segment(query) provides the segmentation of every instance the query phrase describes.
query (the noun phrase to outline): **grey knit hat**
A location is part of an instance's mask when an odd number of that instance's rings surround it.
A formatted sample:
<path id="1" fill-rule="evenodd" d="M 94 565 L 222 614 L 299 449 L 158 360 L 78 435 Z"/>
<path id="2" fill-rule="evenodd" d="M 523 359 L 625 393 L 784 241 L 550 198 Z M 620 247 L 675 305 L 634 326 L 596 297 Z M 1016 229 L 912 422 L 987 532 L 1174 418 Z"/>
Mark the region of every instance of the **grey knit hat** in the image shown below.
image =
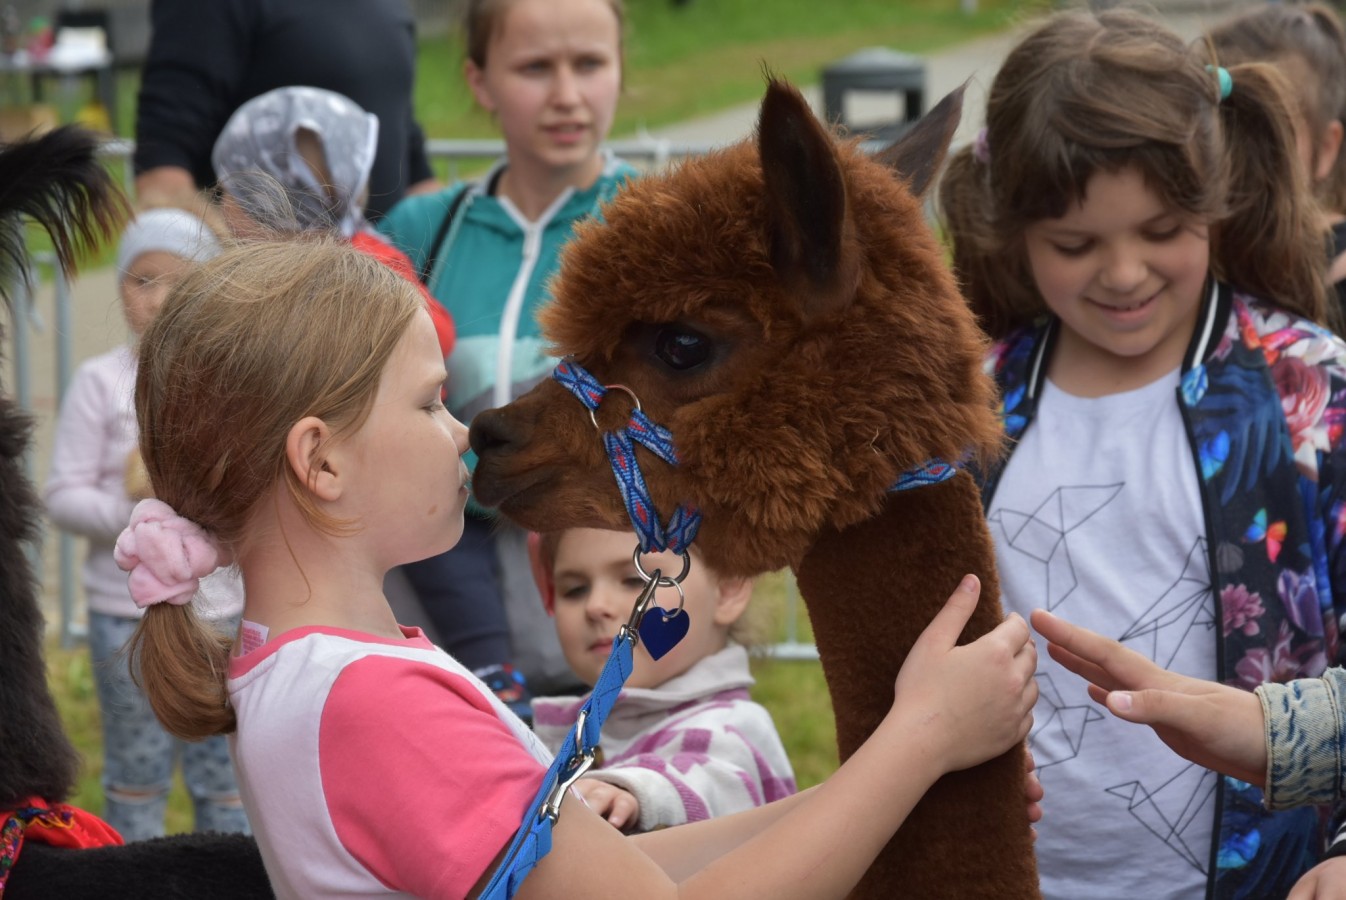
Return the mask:
<path id="1" fill-rule="evenodd" d="M 119 242 L 116 260 L 116 266 L 119 279 L 124 277 L 137 258 L 148 252 L 161 251 L 195 262 L 203 262 L 220 253 L 221 246 L 214 234 L 200 218 L 184 210 L 175 208 L 155 208 L 141 212 L 126 227 Z"/>

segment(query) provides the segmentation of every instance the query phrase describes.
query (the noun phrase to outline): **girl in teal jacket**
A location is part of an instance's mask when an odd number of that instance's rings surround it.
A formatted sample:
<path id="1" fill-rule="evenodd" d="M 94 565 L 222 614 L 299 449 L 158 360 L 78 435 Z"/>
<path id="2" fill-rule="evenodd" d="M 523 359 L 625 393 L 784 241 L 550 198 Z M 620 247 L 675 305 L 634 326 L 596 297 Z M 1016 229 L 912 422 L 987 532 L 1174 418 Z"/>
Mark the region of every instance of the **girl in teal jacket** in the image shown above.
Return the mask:
<path id="1" fill-rule="evenodd" d="M 555 362 L 546 356 L 534 317 L 558 265 L 560 251 L 578 223 L 597 214 L 635 171 L 600 148 L 612 124 L 621 83 L 623 10 L 618 0 L 469 0 L 465 9 L 466 77 L 477 102 L 497 119 L 507 152 L 483 179 L 401 201 L 378 225 L 383 234 L 419 267 L 432 295 L 456 318 L 458 341 L 449 360 L 448 403 L 455 416 L 467 423 L 480 410 L 503 405 L 546 376 Z M 516 712 L 528 717 L 527 681 L 539 689 L 570 688 L 573 682 L 532 584 L 524 536 L 516 527 L 491 521 L 489 511 L 471 507 L 463 540 L 448 554 L 402 567 L 448 652 L 482 676 Z"/>

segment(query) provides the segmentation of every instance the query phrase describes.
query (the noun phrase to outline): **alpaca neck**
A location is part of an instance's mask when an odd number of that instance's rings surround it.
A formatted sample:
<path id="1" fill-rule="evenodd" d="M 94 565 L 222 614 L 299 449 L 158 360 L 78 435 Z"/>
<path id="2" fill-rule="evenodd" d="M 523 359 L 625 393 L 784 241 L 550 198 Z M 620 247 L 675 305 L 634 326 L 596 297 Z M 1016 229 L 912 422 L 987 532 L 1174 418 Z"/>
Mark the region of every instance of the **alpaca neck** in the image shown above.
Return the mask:
<path id="1" fill-rule="evenodd" d="M 808 610 L 836 716 L 839 751 L 845 760 L 876 727 L 891 706 L 896 676 L 914 641 L 943 606 L 964 575 L 973 572 L 983 581 L 982 599 L 967 632 L 976 635 L 993 628 L 1000 618 L 992 545 L 983 519 L 978 490 L 969 475 L 961 474 L 949 481 L 888 495 L 878 515 L 842 530 L 830 529 L 821 534 L 795 571 Z"/>

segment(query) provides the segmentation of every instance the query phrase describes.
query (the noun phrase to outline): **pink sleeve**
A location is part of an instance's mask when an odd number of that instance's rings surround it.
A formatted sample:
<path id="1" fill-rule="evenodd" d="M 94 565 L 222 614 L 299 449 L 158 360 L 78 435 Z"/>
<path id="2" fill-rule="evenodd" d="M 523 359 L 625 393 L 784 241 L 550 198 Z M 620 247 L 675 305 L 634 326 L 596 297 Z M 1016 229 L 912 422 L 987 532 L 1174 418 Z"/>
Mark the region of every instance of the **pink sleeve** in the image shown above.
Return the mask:
<path id="1" fill-rule="evenodd" d="M 323 712 L 319 736 L 320 771 L 330 815 L 344 848 L 388 887 L 426 898 L 463 898 L 513 837 L 542 779 L 544 767 L 530 755 L 472 685 L 459 676 L 432 665 L 383 656 L 371 656 L 348 665 L 334 683 Z"/>

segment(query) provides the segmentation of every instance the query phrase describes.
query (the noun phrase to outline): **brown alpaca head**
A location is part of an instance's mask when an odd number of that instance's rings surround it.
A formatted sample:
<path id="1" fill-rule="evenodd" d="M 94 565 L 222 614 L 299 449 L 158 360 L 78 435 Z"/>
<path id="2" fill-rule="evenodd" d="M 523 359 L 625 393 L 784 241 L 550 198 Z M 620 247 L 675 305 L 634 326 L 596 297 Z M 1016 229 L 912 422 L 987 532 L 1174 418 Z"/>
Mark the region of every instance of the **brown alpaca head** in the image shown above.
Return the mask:
<path id="1" fill-rule="evenodd" d="M 671 173 L 636 180 L 604 210 L 606 222 L 583 225 L 564 254 L 552 302 L 539 316 L 557 355 L 573 357 L 605 384 L 621 383 L 635 392 L 649 418 L 671 430 L 681 460 L 674 468 L 641 449 L 636 452 L 656 507 L 665 520 L 681 502 L 697 506 L 704 517 L 698 541 L 708 565 L 725 574 L 757 574 L 797 562 L 823 528 L 842 528 L 874 515 L 898 474 L 931 458 L 983 457 L 998 445 L 991 386 L 979 369 L 985 342 L 948 271 L 939 245 L 926 225 L 919 197 L 941 162 L 961 109 L 961 90 L 941 103 L 903 140 L 876 159 L 828 134 L 794 88 L 773 80 L 762 103 L 757 138 L 685 163 Z M 476 496 L 528 529 L 545 530 L 574 526 L 628 528 L 629 520 L 589 413 L 570 392 L 550 380 L 507 406 L 476 417 L 471 441 L 480 458 L 474 481 Z M 614 390 L 597 412 L 600 427 L 617 428 L 630 410 L 630 400 Z"/>

